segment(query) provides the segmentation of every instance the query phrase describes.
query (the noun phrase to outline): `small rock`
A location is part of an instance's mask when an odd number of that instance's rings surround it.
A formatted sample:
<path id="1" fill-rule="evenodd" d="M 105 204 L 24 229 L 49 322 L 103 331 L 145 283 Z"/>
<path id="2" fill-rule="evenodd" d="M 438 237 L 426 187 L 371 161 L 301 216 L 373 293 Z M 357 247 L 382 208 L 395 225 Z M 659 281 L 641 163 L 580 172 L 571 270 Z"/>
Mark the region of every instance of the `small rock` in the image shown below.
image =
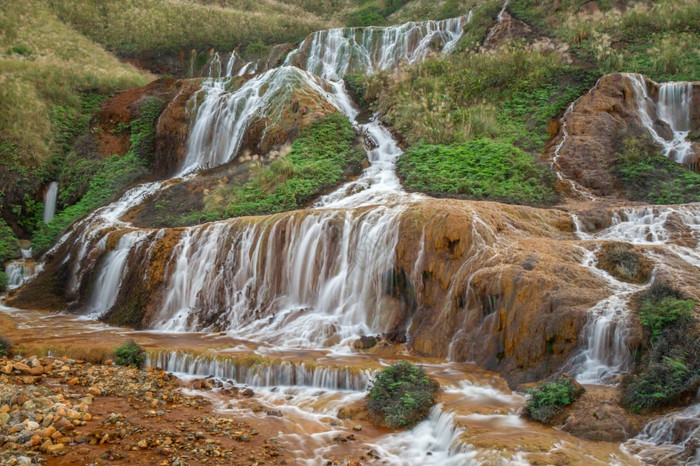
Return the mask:
<path id="1" fill-rule="evenodd" d="M 358 431 L 358 432 L 362 430 L 362 426 L 360 425 L 355 425 L 353 428 L 354 431 Z"/>
<path id="2" fill-rule="evenodd" d="M 30 373 L 31 369 L 28 365 L 21 363 L 14 363 L 13 365 L 13 369 L 19 371 L 23 373 Z"/>
<path id="3" fill-rule="evenodd" d="M 251 397 L 254 395 L 254 391 L 248 387 L 241 392 L 241 394 L 246 397 Z"/>

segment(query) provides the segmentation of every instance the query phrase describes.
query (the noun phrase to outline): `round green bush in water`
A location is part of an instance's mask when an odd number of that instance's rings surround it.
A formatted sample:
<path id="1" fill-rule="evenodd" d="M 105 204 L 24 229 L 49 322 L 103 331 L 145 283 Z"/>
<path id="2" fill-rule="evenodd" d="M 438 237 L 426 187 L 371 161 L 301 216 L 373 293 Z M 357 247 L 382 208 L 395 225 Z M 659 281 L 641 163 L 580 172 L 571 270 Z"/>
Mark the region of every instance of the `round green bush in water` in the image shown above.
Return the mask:
<path id="1" fill-rule="evenodd" d="M 430 408 L 434 405 L 439 386 L 437 382 L 429 378 L 423 368 L 406 361 L 401 361 L 384 369 L 373 382 L 369 395 L 368 410 L 377 422 L 392 428 L 409 428 L 426 418 Z"/>
<path id="2" fill-rule="evenodd" d="M 118 365 L 125 366 L 132 366 L 138 368 L 142 366 L 145 361 L 145 353 L 141 347 L 133 340 L 123 344 L 115 349 L 116 361 Z"/>

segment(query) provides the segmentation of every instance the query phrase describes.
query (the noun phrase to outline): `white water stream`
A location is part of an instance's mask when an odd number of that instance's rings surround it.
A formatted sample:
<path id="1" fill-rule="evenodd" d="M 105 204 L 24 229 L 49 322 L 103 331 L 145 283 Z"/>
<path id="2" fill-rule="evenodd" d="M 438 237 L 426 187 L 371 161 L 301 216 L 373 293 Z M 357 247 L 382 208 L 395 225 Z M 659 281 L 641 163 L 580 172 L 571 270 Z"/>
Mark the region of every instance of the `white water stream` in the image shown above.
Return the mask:
<path id="1" fill-rule="evenodd" d="M 56 209 L 58 186 L 57 182 L 54 181 L 49 184 L 44 196 L 44 201 L 43 222 L 48 223 L 52 220 L 55 214 Z"/>

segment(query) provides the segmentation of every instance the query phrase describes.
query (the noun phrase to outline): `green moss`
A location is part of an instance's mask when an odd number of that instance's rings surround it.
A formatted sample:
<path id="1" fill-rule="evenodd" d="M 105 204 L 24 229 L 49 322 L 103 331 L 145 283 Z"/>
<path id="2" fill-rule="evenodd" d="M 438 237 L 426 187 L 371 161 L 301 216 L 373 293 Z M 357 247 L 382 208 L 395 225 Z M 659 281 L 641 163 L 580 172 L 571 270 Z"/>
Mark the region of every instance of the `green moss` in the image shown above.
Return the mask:
<path id="1" fill-rule="evenodd" d="M 632 200 L 643 201 L 655 204 L 676 204 L 696 202 L 700 202 L 700 175 L 684 168 L 673 161 L 661 155 L 658 149 L 648 135 L 635 138 L 629 138 L 623 142 L 623 146 L 613 171 L 620 180 L 628 198 Z"/>
<path id="2" fill-rule="evenodd" d="M 528 417 L 536 421 L 546 424 L 566 406 L 571 404 L 578 395 L 574 386 L 569 378 L 561 377 L 555 381 L 542 384 L 535 388 L 525 390 L 530 396 L 525 406 L 524 414 Z"/>
<path id="3" fill-rule="evenodd" d="M 370 389 L 368 405 L 368 411 L 380 423 L 392 428 L 409 428 L 426 418 L 430 408 L 434 403 L 440 385 L 435 381 L 430 379 L 423 368 L 406 361 L 402 361 L 385 368 L 375 379 Z"/>
<path id="4" fill-rule="evenodd" d="M 427 192 L 434 195 L 493 200 L 515 203 L 534 204 L 546 204 L 554 202 L 555 195 L 552 189 L 554 178 L 549 170 L 538 165 L 532 157 L 510 144 L 483 139 L 478 139 L 469 142 L 449 146 L 427 145 L 414 146 L 400 157 L 397 164 L 398 174 L 407 190 Z"/>

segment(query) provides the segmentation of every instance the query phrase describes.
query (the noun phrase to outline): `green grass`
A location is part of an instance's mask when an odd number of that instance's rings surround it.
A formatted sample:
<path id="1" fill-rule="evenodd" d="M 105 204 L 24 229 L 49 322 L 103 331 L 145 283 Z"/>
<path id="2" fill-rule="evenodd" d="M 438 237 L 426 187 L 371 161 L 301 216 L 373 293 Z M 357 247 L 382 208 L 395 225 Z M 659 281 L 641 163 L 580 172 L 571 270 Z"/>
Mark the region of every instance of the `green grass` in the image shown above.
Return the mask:
<path id="1" fill-rule="evenodd" d="M 38 251 L 43 251 L 49 248 L 66 228 L 76 220 L 98 207 L 110 201 L 127 186 L 147 173 L 147 167 L 150 160 L 154 141 L 154 128 L 155 122 L 163 107 L 163 102 L 158 99 L 150 99 L 143 104 L 140 110 L 141 116 L 130 123 L 131 137 L 131 145 L 129 150 L 123 157 L 113 156 L 103 161 L 97 160 L 79 159 L 75 161 L 79 166 L 71 166 L 69 170 L 83 173 L 83 177 L 76 177 L 81 183 L 89 179 L 89 188 L 79 201 L 58 212 L 54 218 L 47 224 L 42 224 L 34 234 L 32 241 L 33 247 Z M 93 173 L 87 173 L 87 169 L 97 170 Z"/>
<path id="2" fill-rule="evenodd" d="M 656 410 L 665 406 L 684 404 L 691 401 L 700 386 L 700 333 L 693 309 L 698 305 L 694 300 L 686 299 L 676 290 L 666 284 L 655 284 L 641 298 L 639 306 L 640 320 L 644 330 L 645 342 L 641 350 L 643 355 L 633 376 L 628 376 L 623 385 L 623 405 L 636 412 Z"/>
<path id="3" fill-rule="evenodd" d="M 379 423 L 392 428 L 410 428 L 427 417 L 430 408 L 434 403 L 440 385 L 435 381 L 430 379 L 423 368 L 405 360 L 384 368 L 373 382 L 369 392 L 367 408 L 370 413 Z"/>
<path id="4" fill-rule="evenodd" d="M 440 196 L 456 196 L 474 199 L 483 199 L 525 204 L 552 204 L 556 198 L 553 189 L 554 176 L 547 168 L 538 165 L 533 157 L 510 144 L 484 139 L 476 139 L 465 143 L 447 146 L 429 145 L 419 145 L 412 147 L 400 156 L 397 164 L 398 174 L 407 190 L 420 191 Z"/>
<path id="5" fill-rule="evenodd" d="M 332 114 L 321 119 L 304 128 L 292 145 L 291 152 L 283 158 L 273 161 L 270 165 L 258 168 L 252 178 L 242 185 L 227 185 L 219 188 L 207 199 L 204 214 L 193 213 L 192 216 L 209 220 L 214 219 L 240 216 L 272 214 L 302 207 L 321 193 L 335 186 L 350 174 L 359 174 L 365 156 L 362 150 L 354 144 L 356 136 L 347 118 L 339 114 Z"/>
<path id="6" fill-rule="evenodd" d="M 524 414 L 531 419 L 546 424 L 566 406 L 571 404 L 578 395 L 572 382 L 568 378 L 561 377 L 553 382 L 548 382 L 540 385 L 535 388 L 525 390 L 530 396 L 525 406 Z"/>
<path id="7" fill-rule="evenodd" d="M 509 9 L 514 16 L 535 26 L 540 31 L 569 44 L 572 52 L 580 58 L 598 66 L 603 73 L 622 71 L 642 73 L 657 81 L 700 80 L 700 4 L 692 0 L 664 0 L 652 2 L 639 2 L 629 6 L 622 12 L 612 8 L 612 2 L 599 2 L 603 15 L 587 16 L 576 14 L 585 1 L 577 0 L 564 0 L 559 3 L 559 9 L 554 13 L 548 4 L 531 0 L 514 0 L 509 3 Z"/>
<path id="8" fill-rule="evenodd" d="M 632 200 L 648 202 L 652 204 L 678 204 L 696 202 L 700 202 L 700 174 L 688 170 L 660 154 L 660 150 L 647 135 L 637 138 L 629 138 L 624 141 L 622 150 L 618 155 L 618 160 L 613 171 L 620 181 L 628 198 Z"/>

